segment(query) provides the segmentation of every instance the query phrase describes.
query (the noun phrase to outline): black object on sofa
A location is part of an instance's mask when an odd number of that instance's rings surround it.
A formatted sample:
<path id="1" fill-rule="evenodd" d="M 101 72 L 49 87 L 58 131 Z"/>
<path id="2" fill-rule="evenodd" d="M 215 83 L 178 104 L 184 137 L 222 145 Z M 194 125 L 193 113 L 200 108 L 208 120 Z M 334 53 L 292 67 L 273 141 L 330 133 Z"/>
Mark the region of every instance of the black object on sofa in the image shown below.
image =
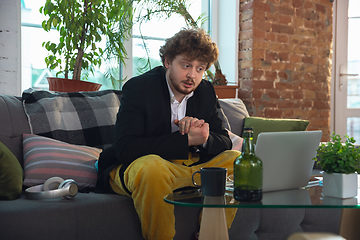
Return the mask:
<path id="1" fill-rule="evenodd" d="M 72 200 L 63 200 L 59 198 L 44 200 L 27 200 L 23 193 L 20 199 L 9 201 L 0 201 L 0 240 L 28 239 L 45 240 L 65 239 L 74 240 L 108 239 L 112 238 L 137 240 L 142 238 L 140 223 L 134 208 L 131 198 L 112 194 L 97 194 L 91 192 L 87 193 L 80 193 Z M 267 239 L 286 239 L 291 233 L 304 231 L 309 232 L 329 232 L 338 233 L 341 209 L 256 209 L 250 208 L 248 209 L 239 209 L 229 232 L 230 239 Z M 9 148 L 23 167 L 22 133 L 30 133 L 29 123 L 23 109 L 22 98 L 13 96 L 0 95 L 0 141 Z M 201 209 L 175 206 L 176 226 L 176 234 L 175 239 L 192 239 L 199 226 L 198 217 Z M 248 114 L 242 101 L 238 99 L 220 100 L 220 104 L 231 126 L 233 133 L 241 135 L 243 120 Z"/>

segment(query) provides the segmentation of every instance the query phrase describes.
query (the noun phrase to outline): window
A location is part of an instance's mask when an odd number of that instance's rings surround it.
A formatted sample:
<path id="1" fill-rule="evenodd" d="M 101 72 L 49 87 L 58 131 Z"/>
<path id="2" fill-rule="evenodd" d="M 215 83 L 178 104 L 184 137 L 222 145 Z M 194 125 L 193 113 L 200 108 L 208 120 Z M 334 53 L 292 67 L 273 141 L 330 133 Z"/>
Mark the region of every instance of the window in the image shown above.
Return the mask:
<path id="1" fill-rule="evenodd" d="M 51 77 L 56 75 L 56 71 L 50 70 L 46 68 L 46 65 L 44 60 L 48 53 L 46 49 L 42 47 L 42 43 L 47 41 L 58 42 L 59 35 L 56 30 L 51 30 L 47 32 L 41 27 L 42 21 L 47 18 L 39 12 L 40 7 L 45 4 L 45 0 L 31 1 L 33 0 L 21 0 L 21 17 L 22 21 L 21 25 L 22 51 L 22 91 L 30 87 L 42 89 L 48 89 L 48 85 L 46 77 Z M 102 84 L 101 90 L 113 88 L 111 81 L 107 80 L 104 75 L 105 70 L 105 66 L 101 66 L 101 69 L 96 69 L 94 75 L 90 73 L 88 76 L 88 81 L 95 82 Z M 105 46 L 105 40 L 99 44 Z"/>
<path id="2" fill-rule="evenodd" d="M 334 7 L 334 48 L 332 83 L 332 100 L 333 108 L 331 108 L 333 127 L 333 131 L 342 136 L 346 134 L 353 138 L 359 143 L 360 137 L 360 86 L 360 56 L 359 58 L 360 49 L 358 42 L 360 35 L 358 30 L 358 26 L 360 23 L 360 0 L 347 0 L 345 1 L 336 1 Z"/>
<path id="3" fill-rule="evenodd" d="M 21 4 L 22 24 L 21 22 L 22 54 L 22 91 L 30 87 L 48 89 L 46 77 L 51 76 L 55 76 L 56 72 L 47 69 L 44 59 L 48 53 L 46 49 L 41 46 L 43 42 L 51 40 L 56 42 L 58 38 L 58 34 L 56 30 L 52 30 L 48 33 L 42 29 L 41 24 L 45 17 L 39 11 L 40 7 L 44 5 L 45 0 L 31 1 L 33 0 L 22 0 Z M 145 59 L 147 56 L 142 41 L 145 41 L 152 68 L 153 67 L 160 65 L 159 49 L 164 43 L 165 39 L 172 36 L 182 28 L 186 26 L 184 19 L 180 16 L 173 15 L 170 19 L 166 21 L 155 19 L 142 25 L 140 33 L 138 23 L 133 28 L 133 38 L 127 43 L 127 52 L 130 57 L 125 66 L 120 68 L 120 75 L 128 79 L 133 76 L 138 75 L 146 69 L 140 69 L 145 66 Z M 238 1 L 222 2 L 221 8 L 218 0 L 190 0 L 190 7 L 189 12 L 195 19 L 202 13 L 209 13 L 208 22 L 204 28 L 210 31 L 215 42 L 219 39 L 220 57 L 219 59 L 224 73 L 228 76 L 227 72 L 231 75 L 229 83 L 234 83 L 237 78 L 237 34 L 236 27 L 229 29 L 229 26 L 238 26 L 238 21 L 229 20 L 232 23 L 225 23 L 226 27 L 220 29 L 226 29 L 233 39 L 229 42 L 229 35 L 225 34 L 221 34 L 221 38 L 216 36 L 220 31 L 218 26 L 228 19 L 230 8 L 234 13 L 233 18 L 237 19 L 236 8 L 234 9 L 234 4 L 238 5 Z M 101 90 L 113 88 L 111 82 L 104 78 L 103 69 L 96 69 L 95 76 L 89 75 L 89 81 L 101 83 L 102 85 Z M 229 51 L 233 56 L 230 61 L 228 55 Z M 228 61 L 234 63 L 228 65 Z M 222 19 L 218 23 L 217 19 Z M 220 44 L 221 40 L 224 43 Z M 142 35 L 143 39 L 139 36 Z"/>
<path id="4" fill-rule="evenodd" d="M 41 26 L 41 22 L 46 18 L 39 13 L 39 9 L 45 1 L 41 1 L 21 0 L 21 37 L 22 67 L 22 91 L 30 87 L 47 88 L 46 76 L 52 76 L 46 69 L 46 65 L 44 61 L 47 52 L 41 45 L 43 41 L 47 41 L 58 37 L 56 31 L 51 31 L 50 33 L 46 33 Z"/>
<path id="5" fill-rule="evenodd" d="M 148 67 L 144 68 L 146 65 L 146 61 L 149 56 L 151 68 L 162 65 L 159 53 L 159 49 L 164 43 L 166 39 L 172 36 L 182 28 L 186 26 L 183 17 L 177 14 L 173 14 L 169 19 L 165 21 L 162 19 L 154 18 L 150 21 L 141 24 L 137 23 L 133 26 L 132 35 L 133 33 L 132 43 L 130 43 L 132 47 L 132 60 L 127 62 L 127 67 L 129 69 L 124 76 L 129 76 L 130 74 L 133 76 L 139 75 L 149 69 Z M 190 5 L 189 12 L 193 18 L 197 19 L 202 13 L 207 13 L 208 11 L 209 0 L 193 0 L 189 1 Z M 143 15 L 145 11 L 137 11 L 134 16 Z M 142 43 L 145 42 L 145 45 Z"/>

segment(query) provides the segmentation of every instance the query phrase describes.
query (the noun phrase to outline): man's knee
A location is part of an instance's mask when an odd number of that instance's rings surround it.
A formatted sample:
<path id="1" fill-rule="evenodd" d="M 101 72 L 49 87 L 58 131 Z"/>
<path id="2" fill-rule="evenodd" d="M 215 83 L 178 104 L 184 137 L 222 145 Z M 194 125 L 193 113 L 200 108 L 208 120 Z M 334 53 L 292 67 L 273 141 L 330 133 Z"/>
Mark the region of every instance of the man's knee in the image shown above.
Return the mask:
<path id="1" fill-rule="evenodd" d="M 164 164 L 164 162 L 168 162 L 162 158 L 158 155 L 153 154 L 149 154 L 141 157 L 135 160 L 130 166 L 133 167 L 138 168 L 142 168 L 146 167 L 147 169 L 151 168 L 155 168 Z"/>
<path id="2" fill-rule="evenodd" d="M 173 178 L 174 176 L 171 170 L 171 165 L 172 163 L 156 155 L 146 155 L 135 160 L 126 170 L 124 174 L 124 180 L 127 187 L 133 194 L 139 187 L 142 189 L 148 188 L 145 186 L 151 186 L 156 188 L 156 190 L 152 189 L 152 192 L 156 192 L 165 190 L 168 191 L 168 187 L 164 187 L 164 184 L 168 184 L 173 182 Z"/>
<path id="3" fill-rule="evenodd" d="M 241 152 L 237 150 L 227 150 L 223 152 L 224 154 L 236 157 L 240 156 Z"/>
<path id="4" fill-rule="evenodd" d="M 153 175 L 158 176 L 165 173 L 166 171 L 167 165 L 171 163 L 157 155 L 153 154 L 151 154 L 139 158 L 134 161 L 127 169 L 129 173 L 133 178 L 136 174 L 137 175 L 141 176 L 142 178 L 153 177 Z"/>

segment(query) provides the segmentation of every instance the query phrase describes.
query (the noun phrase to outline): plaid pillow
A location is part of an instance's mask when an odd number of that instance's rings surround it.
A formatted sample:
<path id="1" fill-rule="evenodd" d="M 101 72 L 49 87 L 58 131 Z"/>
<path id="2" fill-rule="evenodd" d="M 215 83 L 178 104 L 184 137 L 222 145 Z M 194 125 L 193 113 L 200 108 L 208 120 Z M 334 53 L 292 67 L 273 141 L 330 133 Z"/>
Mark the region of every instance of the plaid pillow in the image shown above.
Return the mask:
<path id="1" fill-rule="evenodd" d="M 114 127 L 118 110 L 120 105 L 121 91 L 113 90 L 108 90 L 92 92 L 84 92 L 58 93 L 40 90 L 29 89 L 24 91 L 22 96 L 24 105 L 24 109 L 29 121 L 31 133 L 73 144 L 90 146 L 104 149 L 113 143 Z"/>

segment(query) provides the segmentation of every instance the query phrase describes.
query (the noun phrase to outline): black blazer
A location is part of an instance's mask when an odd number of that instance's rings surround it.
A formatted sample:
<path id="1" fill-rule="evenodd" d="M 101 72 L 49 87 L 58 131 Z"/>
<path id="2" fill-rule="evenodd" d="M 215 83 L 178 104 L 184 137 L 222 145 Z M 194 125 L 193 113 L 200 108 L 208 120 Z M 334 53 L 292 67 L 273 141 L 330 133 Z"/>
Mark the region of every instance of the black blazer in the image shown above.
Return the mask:
<path id="1" fill-rule="evenodd" d="M 188 151 L 197 151 L 200 156 L 200 160 L 197 164 L 205 162 L 209 160 L 223 151 L 231 148 L 232 144 L 227 132 L 223 127 L 222 121 L 217 114 L 217 101 L 214 89 L 210 82 L 203 80 L 195 91 L 193 96 L 188 99 L 187 105 L 186 116 L 190 116 L 205 120 L 210 125 L 210 132 L 206 149 L 201 146 L 193 147 L 188 147 L 188 134 L 182 135 L 178 132 L 171 133 L 171 115 L 170 96 L 165 76 L 165 69 L 162 67 L 158 67 L 142 75 L 131 79 L 124 84 L 120 107 L 117 117 L 115 128 L 115 140 L 113 146 L 105 150 L 100 156 L 98 164 L 99 172 L 99 176 L 96 189 L 101 192 L 109 188 L 108 183 L 108 174 L 116 165 L 123 164 L 123 172 L 132 161 L 142 156 L 150 154 L 156 154 L 167 160 L 180 159 L 188 159 Z"/>

